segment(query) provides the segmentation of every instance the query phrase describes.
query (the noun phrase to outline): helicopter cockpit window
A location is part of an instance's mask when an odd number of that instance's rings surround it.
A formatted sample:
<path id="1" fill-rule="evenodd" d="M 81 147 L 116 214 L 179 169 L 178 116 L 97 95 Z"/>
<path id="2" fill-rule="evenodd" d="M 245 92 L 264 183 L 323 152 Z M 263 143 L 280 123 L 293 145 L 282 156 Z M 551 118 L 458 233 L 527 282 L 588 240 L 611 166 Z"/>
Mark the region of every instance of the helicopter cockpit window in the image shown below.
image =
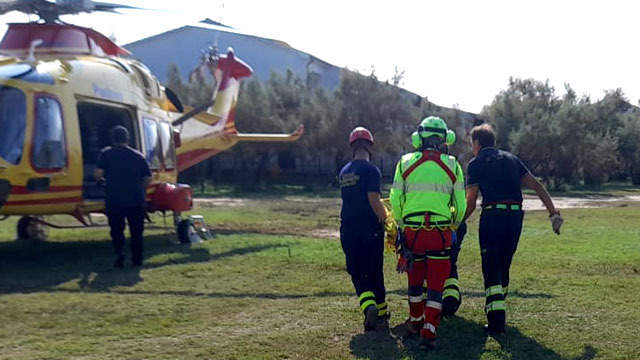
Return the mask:
<path id="1" fill-rule="evenodd" d="M 144 86 L 146 95 L 147 95 L 153 98 L 160 98 L 160 88 L 157 79 L 145 68 L 140 65 L 136 64 L 131 64 L 134 71 L 140 81 L 142 86 Z"/>
<path id="2" fill-rule="evenodd" d="M 22 156 L 25 138 L 26 118 L 26 100 L 23 92 L 15 88 L 7 86 L 0 86 L 0 157 L 9 163 L 14 164 L 18 164 Z"/>
<path id="3" fill-rule="evenodd" d="M 58 101 L 53 98 L 45 96 L 40 96 L 36 98 L 35 124 L 32 153 L 32 163 L 36 169 L 46 170 L 61 169 L 66 166 L 66 150 L 65 137 L 61 107 Z"/>
<path id="4" fill-rule="evenodd" d="M 144 134 L 146 150 L 145 155 L 147 161 L 150 165 L 150 169 L 159 169 L 161 166 L 161 162 L 160 158 L 161 154 L 160 143 L 158 135 L 158 124 L 155 120 L 148 118 L 144 118 Z"/>
<path id="5" fill-rule="evenodd" d="M 163 121 L 160 125 L 160 137 L 163 153 L 164 165 L 166 169 L 174 169 L 175 165 L 175 148 L 173 142 L 173 135 L 170 124 Z"/>

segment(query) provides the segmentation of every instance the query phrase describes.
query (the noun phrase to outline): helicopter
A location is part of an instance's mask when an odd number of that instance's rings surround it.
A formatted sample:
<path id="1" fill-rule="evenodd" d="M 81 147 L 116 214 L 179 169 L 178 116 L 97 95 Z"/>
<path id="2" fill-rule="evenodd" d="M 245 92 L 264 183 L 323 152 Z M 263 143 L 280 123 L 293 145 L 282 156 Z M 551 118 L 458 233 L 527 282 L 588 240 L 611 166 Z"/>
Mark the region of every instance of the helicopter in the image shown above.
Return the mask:
<path id="1" fill-rule="evenodd" d="M 22 216 L 17 224 L 17 238 L 34 238 L 45 225 L 56 228 L 65 227 L 44 221 L 44 216 L 60 214 L 71 215 L 83 226 L 94 226 L 91 214 L 104 212 L 104 188 L 92 178 L 101 149 L 110 145 L 109 130 L 118 125 L 124 126 L 132 136 L 128 145 L 144 154 L 152 171 L 152 181 L 147 190 L 147 212 L 172 212 L 179 242 L 189 243 L 195 230 L 189 219 L 182 219 L 181 214 L 193 208 L 193 194 L 189 185 L 177 183 L 178 173 L 244 141 L 273 142 L 293 142 L 300 138 L 304 130 L 302 126 L 290 134 L 257 134 L 239 133 L 235 126 L 235 115 L 241 79 L 251 76 L 252 68 L 236 56 L 230 47 L 224 56 L 212 51 L 203 59 L 216 81 L 216 88 L 210 101 L 192 108 L 183 105 L 176 94 L 162 85 L 146 66 L 126 50 L 95 30 L 65 23 L 58 19 L 62 15 L 101 11 L 115 12 L 121 8 L 135 8 L 130 6 L 84 0 L 8 0 L 0 1 L 0 14 L 16 11 L 40 16 L 40 21 L 25 23 L 11 23 L 0 43 L 0 216 Z"/>

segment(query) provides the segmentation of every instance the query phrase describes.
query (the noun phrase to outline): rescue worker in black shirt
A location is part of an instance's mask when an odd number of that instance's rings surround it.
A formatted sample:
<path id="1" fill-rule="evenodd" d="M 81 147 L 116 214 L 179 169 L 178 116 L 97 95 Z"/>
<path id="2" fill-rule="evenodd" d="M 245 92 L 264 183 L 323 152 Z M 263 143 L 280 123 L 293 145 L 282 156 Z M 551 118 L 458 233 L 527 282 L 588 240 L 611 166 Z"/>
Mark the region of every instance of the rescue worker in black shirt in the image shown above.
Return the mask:
<path id="1" fill-rule="evenodd" d="M 338 179 L 340 184 L 342 201 L 340 233 L 341 243 L 345 255 L 347 271 L 351 276 L 360 304 L 360 308 L 365 316 L 364 325 L 365 331 L 374 330 L 379 317 L 388 317 L 388 308 L 384 283 L 383 268 L 384 232 L 383 225 L 387 215 L 381 199 L 381 171 L 369 162 L 372 153 L 373 137 L 370 131 L 363 127 L 357 127 L 350 133 L 349 142 L 353 152 L 353 160 L 344 166 L 340 172 Z"/>
<path id="2" fill-rule="evenodd" d="M 479 234 L 486 301 L 485 310 L 488 320 L 485 330 L 492 336 L 504 334 L 506 313 L 505 300 L 508 293 L 510 265 L 518 244 L 522 228 L 524 213 L 522 209 L 522 196 L 521 189 L 523 185 L 533 189 L 544 204 L 549 213 L 553 231 L 559 235 L 563 220 L 553 203 L 545 187 L 534 177 L 518 157 L 508 152 L 495 149 L 495 133 L 489 124 L 483 124 L 473 128 L 471 132 L 472 146 L 474 157 L 468 165 L 467 198 L 466 220 L 475 210 L 478 191 L 482 192 L 482 212 L 479 224 Z"/>
<path id="3" fill-rule="evenodd" d="M 105 208 L 111 230 L 111 236 L 116 258 L 113 267 L 122 268 L 124 261 L 124 240 L 125 217 L 128 221 L 131 241 L 132 265 L 137 266 L 142 265 L 143 257 L 143 239 L 144 221 L 146 213 L 146 189 L 151 181 L 151 174 L 148 163 L 142 154 L 136 150 L 128 146 L 129 138 L 128 130 L 122 126 L 115 126 L 110 133 L 113 146 L 103 149 L 99 157 L 94 174 L 95 181 L 100 181 L 104 178 L 106 185 Z"/>

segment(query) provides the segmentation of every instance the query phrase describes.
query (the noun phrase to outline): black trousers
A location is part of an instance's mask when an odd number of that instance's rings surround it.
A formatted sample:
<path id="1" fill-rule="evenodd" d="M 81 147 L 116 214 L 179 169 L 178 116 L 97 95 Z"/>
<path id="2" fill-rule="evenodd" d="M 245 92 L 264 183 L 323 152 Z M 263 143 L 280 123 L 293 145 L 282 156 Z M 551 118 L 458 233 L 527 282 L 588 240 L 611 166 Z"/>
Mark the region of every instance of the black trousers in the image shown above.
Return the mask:
<path id="1" fill-rule="evenodd" d="M 460 291 L 460 286 L 458 281 L 457 262 L 458 257 L 467 229 L 466 223 L 462 223 L 456 232 L 457 242 L 451 245 L 450 268 L 450 272 L 449 276 L 446 280 L 443 290 L 442 312 L 443 316 L 450 316 L 456 313 L 461 305 L 462 299 Z"/>
<path id="2" fill-rule="evenodd" d="M 451 262 L 450 278 L 458 278 L 457 265 L 457 261 L 460 250 L 465 236 L 467 232 L 467 226 L 465 221 L 458 228 L 456 232 L 457 242 L 451 246 L 451 253 L 450 264 Z"/>
<path id="3" fill-rule="evenodd" d="M 517 248 L 518 242 L 521 234 L 524 212 L 519 210 L 489 209 L 491 210 L 483 210 L 480 220 L 479 229 L 479 234 L 484 282 L 486 293 L 486 311 L 490 330 L 503 332 L 504 328 L 506 309 L 504 301 L 508 292 L 509 280 L 509 272 L 512 260 Z"/>
<path id="4" fill-rule="evenodd" d="M 125 223 L 125 217 L 128 223 L 131 239 L 131 243 L 132 263 L 141 265 L 143 257 L 143 234 L 146 211 L 145 206 L 123 207 L 116 207 L 112 206 L 107 208 L 106 212 L 108 217 L 112 242 L 116 256 L 123 256 L 125 239 L 124 233 Z"/>
<path id="5" fill-rule="evenodd" d="M 384 284 L 383 266 L 384 232 L 383 228 L 379 223 L 359 224 L 345 224 L 343 223 L 340 228 L 341 244 L 345 254 L 347 271 L 350 275 L 357 294 L 359 298 L 361 307 L 363 311 L 370 305 L 377 304 L 380 311 L 386 312 L 386 292 Z"/>

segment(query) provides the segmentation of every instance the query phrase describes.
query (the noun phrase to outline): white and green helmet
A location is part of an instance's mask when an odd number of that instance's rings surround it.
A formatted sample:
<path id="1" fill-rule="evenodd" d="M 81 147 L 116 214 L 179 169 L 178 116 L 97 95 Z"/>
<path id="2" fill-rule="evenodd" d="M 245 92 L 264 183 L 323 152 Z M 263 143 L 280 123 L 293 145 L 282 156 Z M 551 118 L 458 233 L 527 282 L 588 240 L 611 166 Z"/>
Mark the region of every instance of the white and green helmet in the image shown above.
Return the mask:
<path id="1" fill-rule="evenodd" d="M 451 145 L 455 142 L 456 136 L 454 132 L 448 128 L 445 122 L 442 118 L 435 116 L 428 116 L 422 120 L 418 127 L 417 131 L 412 134 L 412 145 L 417 149 L 422 147 L 425 139 L 435 136 L 442 138 L 444 144 Z"/>

